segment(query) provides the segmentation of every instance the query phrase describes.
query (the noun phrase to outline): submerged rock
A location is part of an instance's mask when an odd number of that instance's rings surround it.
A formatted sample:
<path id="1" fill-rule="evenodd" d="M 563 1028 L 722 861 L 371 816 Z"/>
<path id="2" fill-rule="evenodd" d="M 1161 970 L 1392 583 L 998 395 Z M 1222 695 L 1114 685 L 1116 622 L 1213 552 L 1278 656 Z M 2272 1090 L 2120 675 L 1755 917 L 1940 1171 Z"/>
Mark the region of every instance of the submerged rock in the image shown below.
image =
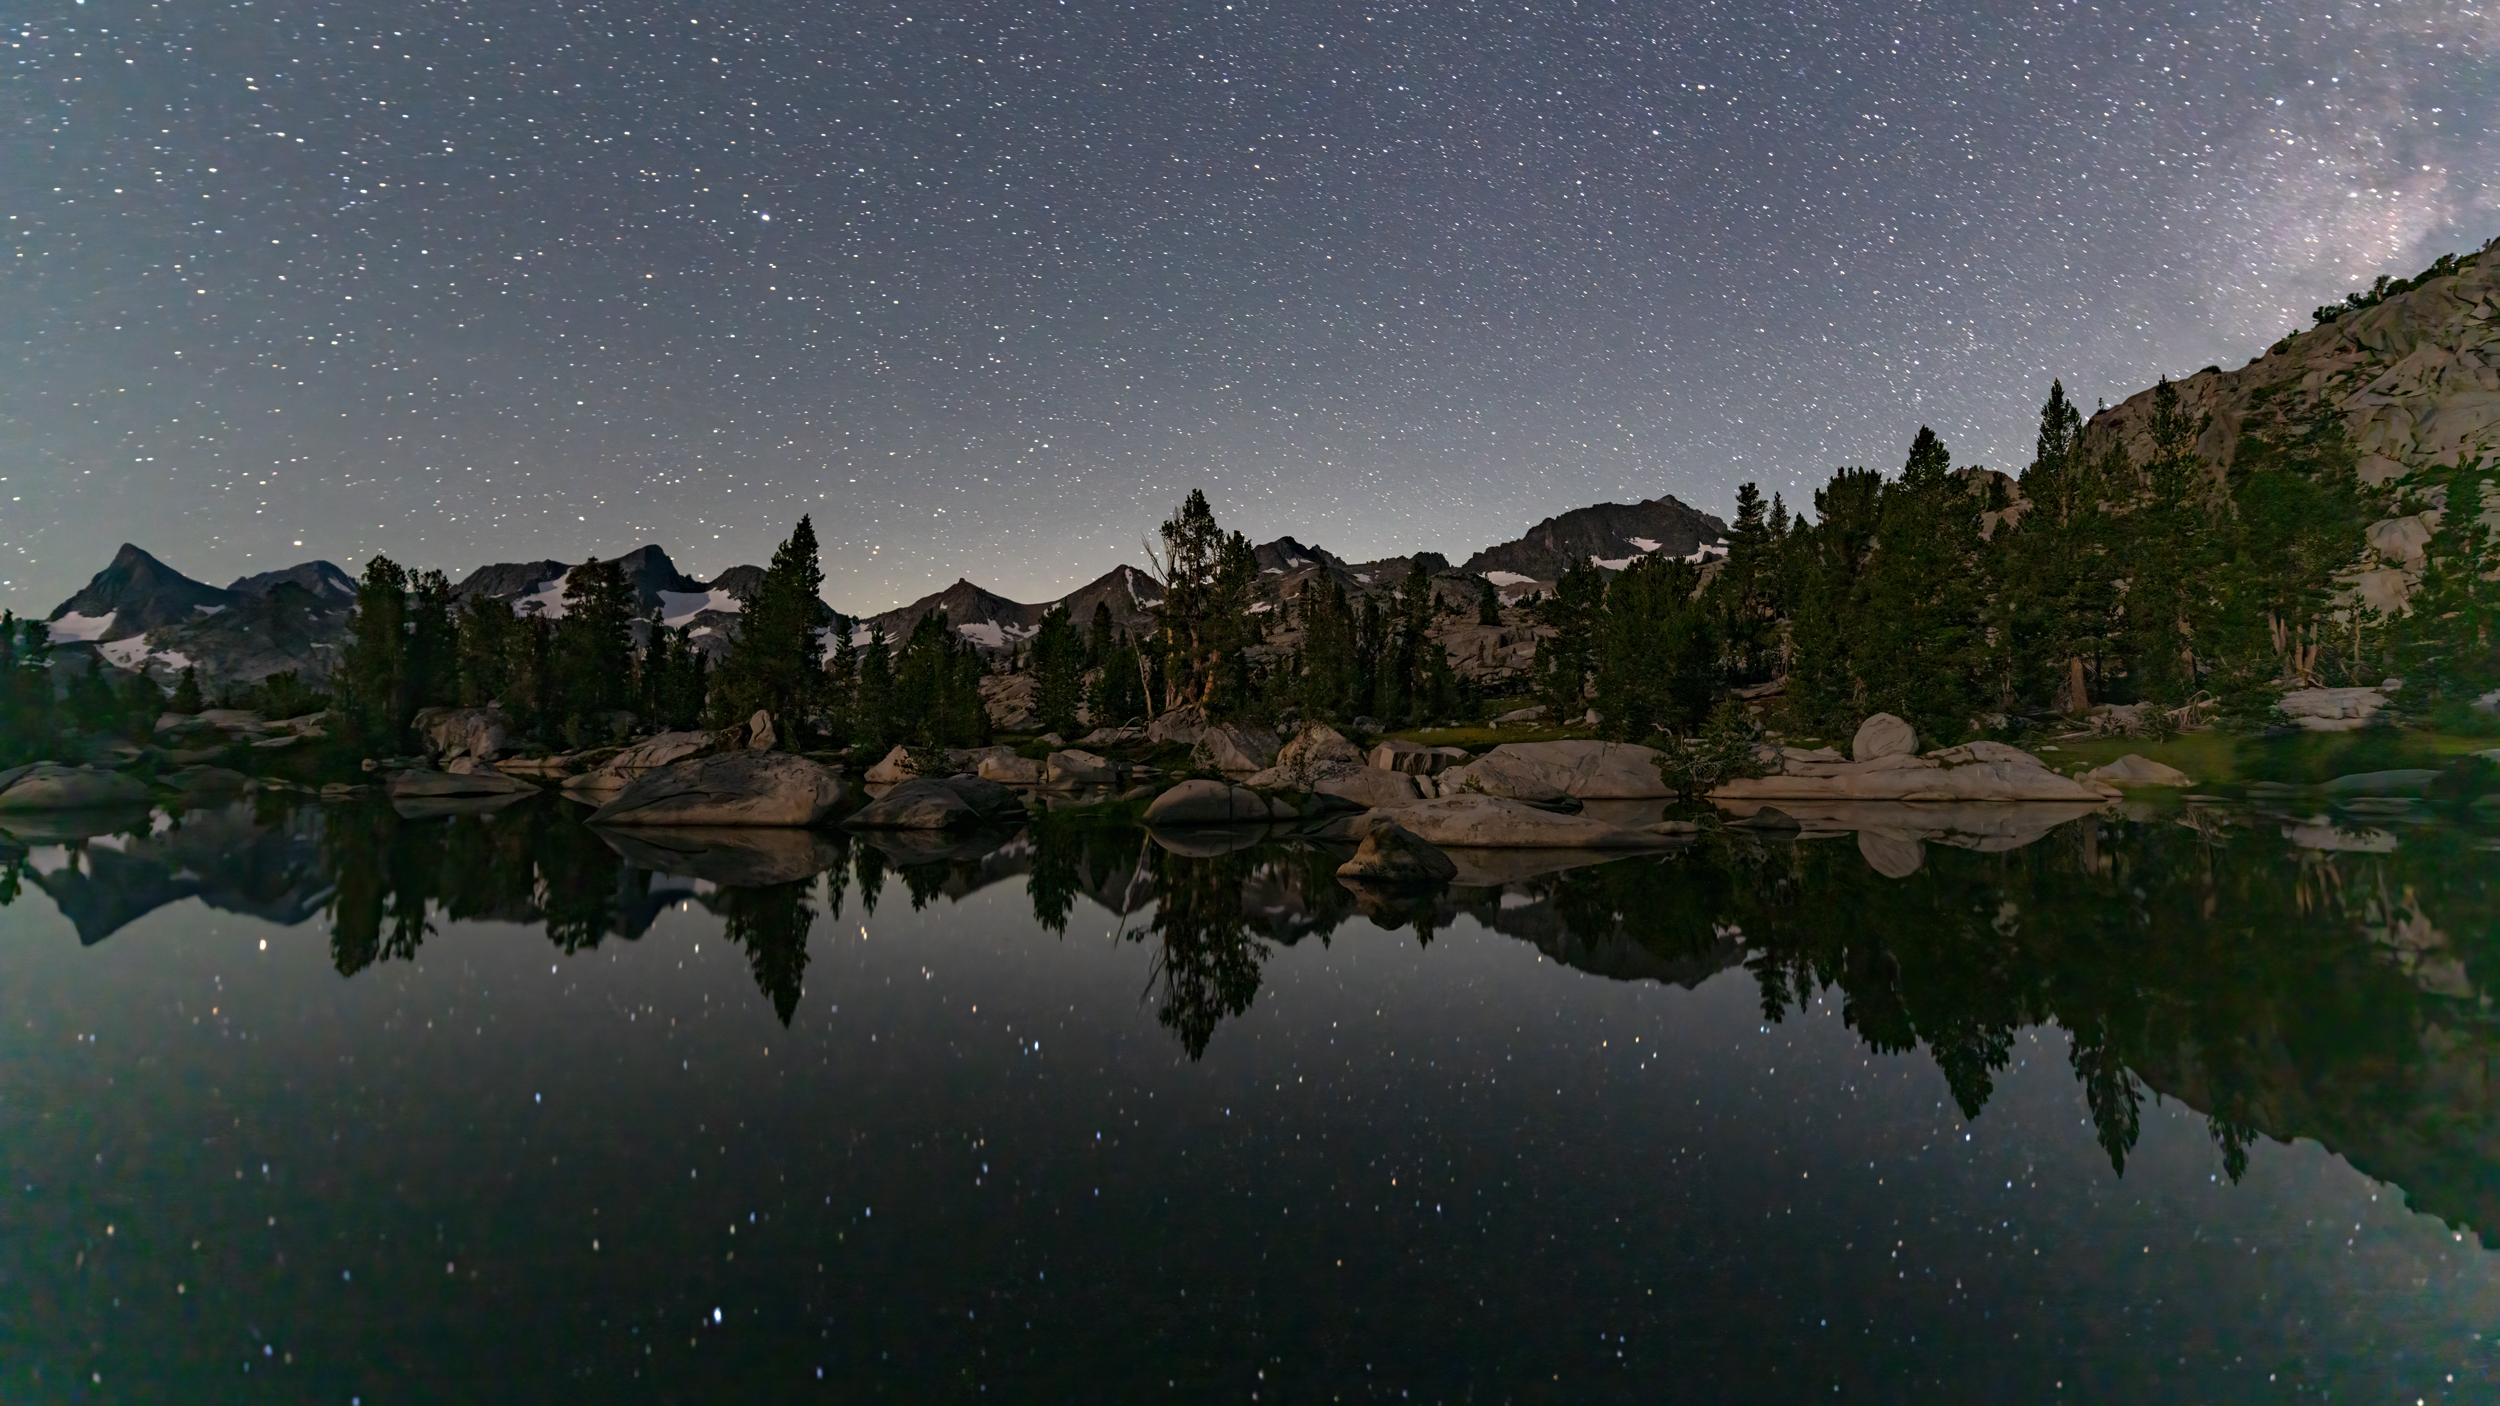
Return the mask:
<path id="1" fill-rule="evenodd" d="M 821 822 L 843 803 L 847 791 L 839 774 L 820 764 L 788 753 L 743 751 L 683 760 L 642 775 L 589 818 L 596 824 L 639 826 L 647 825 L 810 826 Z"/>
<path id="2" fill-rule="evenodd" d="M 62 809 L 97 806 L 144 804 L 150 799 L 146 785 L 122 773 L 40 762 L 0 771 L 0 809 L 17 810 Z"/>
<path id="3" fill-rule="evenodd" d="M 1444 883 L 1457 876 L 1457 865 L 1446 855 L 1391 819 L 1369 826 L 1354 856 L 1336 870 L 1337 876 L 1381 883 Z"/>
<path id="4" fill-rule="evenodd" d="M 2116 785 L 2153 785 L 2183 787 L 2195 785 L 2193 779 L 2181 771 L 2131 752 L 2112 762 L 2085 772 L 2085 780 L 2101 781 Z"/>
<path id="5" fill-rule="evenodd" d="M 385 793 L 392 798 L 493 796 L 536 792 L 537 788 L 530 783 L 489 769 L 458 772 L 421 770 L 403 772 L 391 777 L 385 785 Z"/>

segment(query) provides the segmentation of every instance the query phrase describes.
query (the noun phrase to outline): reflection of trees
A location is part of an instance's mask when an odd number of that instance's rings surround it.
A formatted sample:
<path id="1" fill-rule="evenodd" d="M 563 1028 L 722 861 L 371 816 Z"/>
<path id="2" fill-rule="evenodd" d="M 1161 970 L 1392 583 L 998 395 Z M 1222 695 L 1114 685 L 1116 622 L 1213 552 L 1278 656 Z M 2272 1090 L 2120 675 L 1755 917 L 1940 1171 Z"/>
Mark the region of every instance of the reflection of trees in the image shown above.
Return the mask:
<path id="1" fill-rule="evenodd" d="M 791 1022 L 802 990 L 807 961 L 807 937 L 815 915 L 810 900 L 813 879 L 752 888 L 718 890 L 710 905 L 724 917 L 726 940 L 745 949 L 754 979 L 786 1028 Z M 839 918 L 837 894 L 833 916 Z"/>
<path id="2" fill-rule="evenodd" d="M 1254 999 L 1270 947 L 1249 935 L 1242 900 L 1243 887 L 1259 863 L 1256 850 L 1244 850 L 1201 859 L 1149 848 L 1155 912 L 1144 930 L 1129 934 L 1141 942 L 1150 933 L 1158 943 L 1151 980 L 1162 991 L 1157 1021 L 1175 1032 L 1193 1061 L 1202 1056 L 1220 1020 L 1247 1012 Z"/>

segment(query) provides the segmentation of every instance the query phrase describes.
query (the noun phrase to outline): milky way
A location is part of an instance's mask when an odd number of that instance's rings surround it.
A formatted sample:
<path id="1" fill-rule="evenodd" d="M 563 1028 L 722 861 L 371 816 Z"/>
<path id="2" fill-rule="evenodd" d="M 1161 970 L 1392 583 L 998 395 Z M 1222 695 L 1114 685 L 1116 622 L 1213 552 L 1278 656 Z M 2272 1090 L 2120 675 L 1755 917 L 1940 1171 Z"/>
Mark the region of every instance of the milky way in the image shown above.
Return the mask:
<path id="1" fill-rule="evenodd" d="M 657 540 L 699 574 L 764 557 L 801 511 L 815 515 L 837 605 L 877 610 L 962 576 L 1039 600 L 1110 567 L 1193 485 L 1256 538 L 1288 532 L 1356 559 L 1429 547 L 1458 556 L 1572 505 L 1670 492 L 1721 512 L 1746 478 L 1800 501 L 1839 463 L 1894 467 L 1921 422 L 1968 460 L 2017 469 L 2052 375 L 2089 403 L 2210 362 L 2242 362 L 2344 290 L 2500 233 L 2500 13 L 2454 4 L 2221 3 L 2163 12 L 2050 5 L 1012 5 L 94 4 L 23 6 L 5 31 L 0 423 L 0 598 L 42 614 L 129 539 L 212 581 L 320 555 L 356 569 L 373 552 L 458 572 L 488 560 L 612 553 Z"/>

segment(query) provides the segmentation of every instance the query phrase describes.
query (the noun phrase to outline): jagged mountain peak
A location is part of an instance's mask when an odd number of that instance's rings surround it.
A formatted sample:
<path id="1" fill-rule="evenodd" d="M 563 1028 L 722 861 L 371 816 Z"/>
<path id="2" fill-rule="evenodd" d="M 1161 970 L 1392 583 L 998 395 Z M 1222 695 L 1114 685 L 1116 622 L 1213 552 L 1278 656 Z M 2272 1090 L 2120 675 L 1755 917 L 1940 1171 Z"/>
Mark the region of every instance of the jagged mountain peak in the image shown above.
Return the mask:
<path id="1" fill-rule="evenodd" d="M 225 608 L 234 599 L 230 593 L 180 574 L 134 544 L 123 543 L 106 569 L 96 574 L 84 589 L 59 605 L 48 615 L 56 640 L 116 641 L 144 634 L 148 630 L 181 623 L 203 612 Z"/>
<path id="2" fill-rule="evenodd" d="M 352 601 L 357 593 L 357 582 L 341 568 L 325 560 L 316 560 L 275 571 L 265 572 L 239 578 L 226 587 L 227 593 L 238 596 L 263 596 L 281 584 L 290 583 L 302 588 L 317 598 Z"/>
<path id="3" fill-rule="evenodd" d="M 1465 573 L 1485 576 L 1504 586 L 1556 579 L 1577 560 L 1594 560 L 1618 569 L 1636 557 L 1656 554 L 1689 557 L 1723 540 L 1727 529 L 1724 521 L 1665 495 L 1633 504 L 1599 503 L 1540 521 L 1519 539 L 1480 550 L 1460 568 Z"/>

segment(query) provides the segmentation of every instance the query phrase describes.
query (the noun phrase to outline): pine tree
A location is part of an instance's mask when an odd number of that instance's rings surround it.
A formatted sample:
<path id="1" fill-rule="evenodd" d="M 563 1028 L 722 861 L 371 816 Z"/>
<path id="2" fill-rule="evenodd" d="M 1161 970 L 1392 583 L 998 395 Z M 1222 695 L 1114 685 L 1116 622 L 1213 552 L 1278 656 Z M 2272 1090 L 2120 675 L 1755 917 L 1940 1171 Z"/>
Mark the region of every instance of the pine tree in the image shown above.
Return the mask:
<path id="1" fill-rule="evenodd" d="M 336 680 L 343 729 L 348 740 L 367 749 L 396 752 L 403 747 L 406 725 L 416 706 L 410 701 L 408 572 L 387 557 L 378 555 L 369 561 L 358 586 L 351 631 Z"/>
<path id="2" fill-rule="evenodd" d="M 0 610 L 0 766 L 12 766 L 41 758 L 49 748 L 55 726 L 53 685 L 50 671 L 52 647 L 46 622 L 20 619 Z"/>
<path id="3" fill-rule="evenodd" d="M 1899 478 L 1885 485 L 1880 498 L 1878 543 L 1862 579 L 1858 621 L 1869 647 L 1859 654 L 1858 669 L 1869 711 L 1888 711 L 1909 720 L 1922 736 L 1944 742 L 1964 736 L 1987 700 L 1981 685 L 1987 664 L 1978 530 L 1984 501 L 1951 472 L 1947 447 L 1928 427 L 1920 427 Z"/>
<path id="4" fill-rule="evenodd" d="M 627 707 L 632 672 L 634 592 L 617 562 L 592 560 L 572 569 L 566 576 L 563 616 L 555 622 L 553 643 L 563 725 L 575 746 L 606 738 L 605 714 Z"/>
<path id="5" fill-rule="evenodd" d="M 1825 732 L 1853 728 L 1869 710 L 1860 668 L 1866 647 L 1862 617 L 1862 583 L 1875 549 L 1883 484 L 1879 474 L 1862 468 L 1842 468 L 1814 496 L 1815 522 L 1793 529 L 1788 559 L 1791 570 L 1792 633 L 1787 693 L 1791 708 Z"/>
<path id="6" fill-rule="evenodd" d="M 1037 722 L 1042 731 L 1068 735 L 1076 730 L 1083 689 L 1083 645 L 1073 625 L 1070 608 L 1063 602 L 1046 611 L 1030 646 Z"/>
<path id="7" fill-rule="evenodd" d="M 758 709 L 767 711 L 796 738 L 810 727 L 822 678 L 820 633 L 828 611 L 820 599 L 823 577 L 811 518 L 803 516 L 787 539 L 777 549 L 763 579 L 741 613 L 738 639 L 714 679 L 714 713 L 721 726 L 742 721 Z"/>
<path id="8" fill-rule="evenodd" d="M 895 681 L 891 647 L 881 625 L 871 625 L 866 645 L 860 650 L 853 716 L 855 744 L 866 743 L 880 748 L 892 745 L 900 735 L 895 708 Z"/>
<path id="9" fill-rule="evenodd" d="M 197 679 L 196 666 L 186 665 L 168 703 L 169 710 L 178 714 L 195 715 L 203 710 L 205 705 Z"/>
<path id="10" fill-rule="evenodd" d="M 1651 555 L 1637 559 L 1607 585 L 1603 615 L 1597 625 L 1597 662 L 1593 698 L 1605 734 L 1620 741 L 1691 735 L 1707 716 L 1720 684 L 1720 650 L 1710 604 L 1695 598 L 1701 583 L 1701 567 L 1676 558 Z"/>
<path id="11" fill-rule="evenodd" d="M 1481 591 L 1477 599 L 1477 621 L 1480 625 L 1497 627 L 1502 624 L 1499 590 L 1489 579 L 1480 579 Z"/>
<path id="12" fill-rule="evenodd" d="M 1555 635 L 1540 642 L 1537 653 L 1537 693 L 1553 722 L 1576 722 L 1586 709 L 1589 683 L 1598 661 L 1598 632 L 1606 591 L 1605 575 L 1594 563 L 1584 559 L 1573 562 L 1559 578 L 1554 598 L 1540 603 L 1535 612 L 1540 623 L 1555 629 Z"/>

